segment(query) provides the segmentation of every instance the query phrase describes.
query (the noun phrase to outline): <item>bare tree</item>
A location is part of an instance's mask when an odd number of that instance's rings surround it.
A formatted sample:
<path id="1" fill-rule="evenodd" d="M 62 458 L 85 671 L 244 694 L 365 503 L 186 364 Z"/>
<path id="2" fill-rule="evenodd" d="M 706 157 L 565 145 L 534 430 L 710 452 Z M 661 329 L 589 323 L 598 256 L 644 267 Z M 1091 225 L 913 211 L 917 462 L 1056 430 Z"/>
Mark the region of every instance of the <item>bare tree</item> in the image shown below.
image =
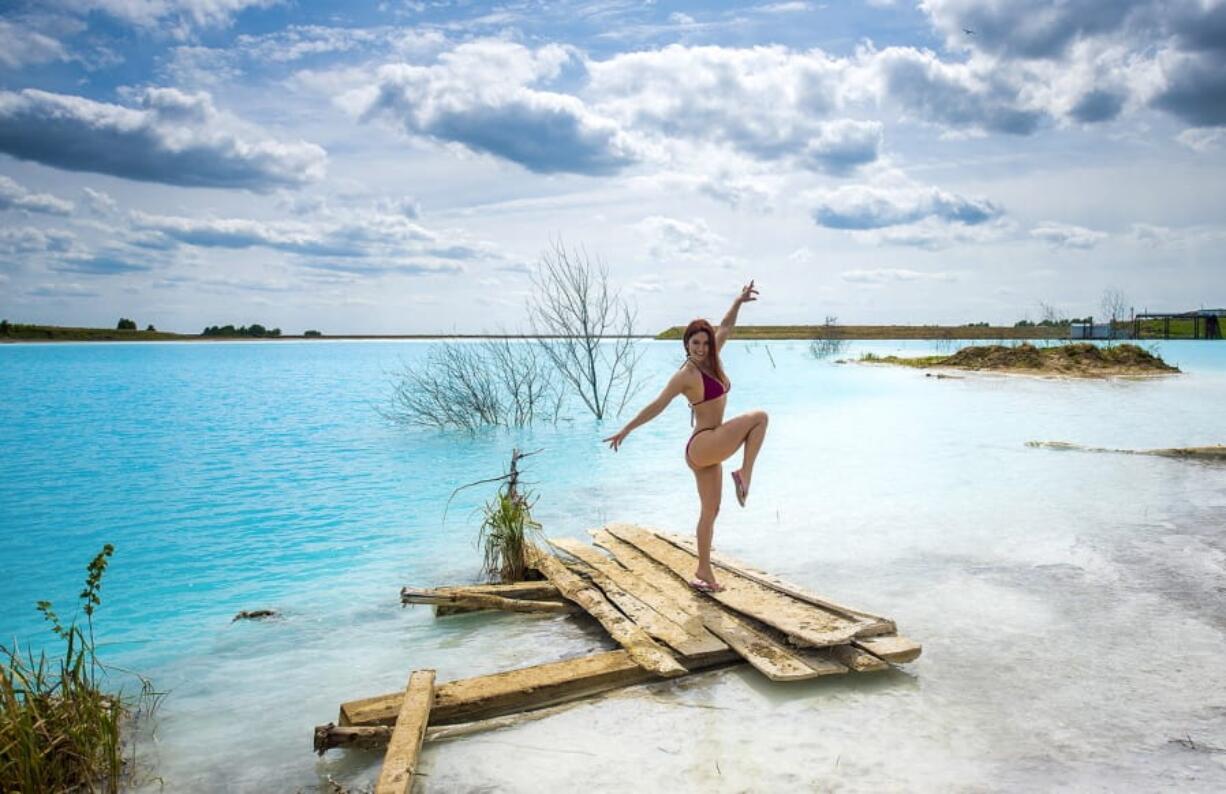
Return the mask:
<path id="1" fill-rule="evenodd" d="M 1105 289 L 1100 300 L 1100 307 L 1108 321 L 1108 336 L 1112 339 L 1116 338 L 1116 323 L 1126 318 L 1129 304 L 1127 296 L 1119 289 L 1115 287 Z"/>
<path id="2" fill-rule="evenodd" d="M 840 353 L 847 344 L 846 340 L 840 338 L 840 332 L 837 326 L 838 316 L 827 315 L 823 324 L 821 336 L 812 340 L 810 344 L 810 354 L 815 358 L 821 360 Z"/>
<path id="3" fill-rule="evenodd" d="M 600 261 L 592 261 L 582 249 L 569 252 L 559 240 L 545 251 L 532 279 L 534 290 L 527 305 L 530 323 L 542 349 L 561 379 L 597 419 L 620 412 L 637 387 L 635 372 L 641 353 L 633 337 L 635 312 L 610 284 L 607 265 Z"/>
<path id="4" fill-rule="evenodd" d="M 562 396 L 552 365 L 533 342 L 502 338 L 484 340 L 479 343 L 447 342 L 432 349 L 422 366 L 406 365 L 394 383 L 390 404 L 380 412 L 390 420 L 404 424 L 436 428 L 456 428 L 472 432 L 484 426 L 526 426 L 538 420 L 556 421 L 560 411 Z"/>

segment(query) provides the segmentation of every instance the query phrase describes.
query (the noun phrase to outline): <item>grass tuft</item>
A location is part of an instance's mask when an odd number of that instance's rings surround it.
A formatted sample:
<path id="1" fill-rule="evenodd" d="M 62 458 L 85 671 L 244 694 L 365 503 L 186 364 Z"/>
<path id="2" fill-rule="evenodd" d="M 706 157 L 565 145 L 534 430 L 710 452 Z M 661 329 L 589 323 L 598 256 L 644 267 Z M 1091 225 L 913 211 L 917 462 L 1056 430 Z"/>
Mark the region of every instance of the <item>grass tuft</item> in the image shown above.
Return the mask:
<path id="1" fill-rule="evenodd" d="M 37 609 L 64 644 L 63 656 L 50 660 L 44 651 L 36 657 L 29 651 L 23 652 L 15 641 L 12 647 L 0 645 L 0 791 L 45 792 L 76 791 L 118 792 L 127 774 L 135 765 L 124 758 L 123 727 L 128 720 L 152 713 L 163 695 L 154 691 L 149 681 L 140 676 L 141 693 L 132 698 L 102 690 L 107 668 L 97 659 L 92 616 L 100 605 L 102 578 L 115 547 L 107 543 L 88 565 L 85 586 L 78 598 L 85 617 L 85 627 L 75 619 L 65 627 L 49 601 L 38 601 Z"/>

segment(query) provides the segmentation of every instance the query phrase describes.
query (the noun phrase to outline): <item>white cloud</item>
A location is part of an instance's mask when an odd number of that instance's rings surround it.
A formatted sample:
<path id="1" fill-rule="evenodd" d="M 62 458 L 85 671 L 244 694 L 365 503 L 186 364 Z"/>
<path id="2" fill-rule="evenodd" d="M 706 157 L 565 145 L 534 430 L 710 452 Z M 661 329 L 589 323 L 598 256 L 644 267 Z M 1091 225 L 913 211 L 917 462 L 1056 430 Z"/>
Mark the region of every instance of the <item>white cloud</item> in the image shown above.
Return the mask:
<path id="1" fill-rule="evenodd" d="M 230 23 L 234 16 L 246 8 L 261 8 L 278 4 L 282 0 L 59 0 L 59 4 L 66 10 L 84 16 L 92 12 L 100 12 L 132 25 L 144 28 L 165 27 L 180 36 L 185 36 L 191 29 L 222 27 Z"/>
<path id="2" fill-rule="evenodd" d="M 101 216 L 107 216 L 116 212 L 118 208 L 117 201 L 105 192 L 88 187 L 83 187 L 82 191 L 85 197 L 85 204 L 94 215 Z"/>
<path id="3" fill-rule="evenodd" d="M 1108 236 L 1106 233 L 1075 225 L 1061 223 L 1050 221 L 1044 221 L 1030 231 L 1030 235 L 1057 248 L 1090 249 Z"/>
<path id="4" fill-rule="evenodd" d="M 705 221 L 699 218 L 688 221 L 662 216 L 650 216 L 635 226 L 650 239 L 650 254 L 656 259 L 679 258 L 696 258 L 718 252 L 726 243 L 723 237 L 713 232 Z"/>
<path id="5" fill-rule="evenodd" d="M 367 212 L 337 216 L 324 215 L 308 221 L 260 221 L 242 218 L 217 218 L 201 219 L 132 212 L 132 227 L 150 238 L 134 242 L 154 246 L 178 243 L 201 248 L 241 249 L 265 248 L 298 255 L 302 264 L 353 273 L 393 271 L 409 273 L 456 273 L 464 269 L 459 262 L 497 257 L 488 245 L 470 241 L 456 234 L 446 238 L 421 226 L 400 213 Z"/>
<path id="6" fill-rule="evenodd" d="M 168 87 L 138 91 L 136 108 L 98 102 L 82 97 L 27 89 L 20 92 L 0 91 L 0 150 L 19 158 L 69 170 L 104 173 L 135 180 L 186 186 L 242 188 L 262 192 L 281 186 L 299 186 L 322 177 L 327 156 L 321 147 L 301 141 L 285 142 L 274 140 L 263 131 L 217 111 L 208 93 L 188 94 Z"/>
<path id="7" fill-rule="evenodd" d="M 74 205 L 70 202 L 48 194 L 33 193 L 13 180 L 4 176 L 0 176 L 0 210 L 23 210 L 40 213 L 59 215 L 67 215 L 71 213 Z"/>
<path id="8" fill-rule="evenodd" d="M 969 198 L 935 188 L 909 185 L 850 185 L 819 194 L 813 216 L 817 224 L 831 228 L 849 230 L 867 230 L 915 223 L 931 217 L 948 223 L 968 225 L 981 224 L 999 217 L 1003 212 L 1002 208 L 984 198 Z"/>
<path id="9" fill-rule="evenodd" d="M 44 63 L 57 60 L 68 60 L 68 54 L 63 45 L 57 40 L 38 31 L 24 27 L 4 19 L 0 19 L 0 66 L 11 69 L 16 69 L 26 65 Z"/>
<path id="10" fill-rule="evenodd" d="M 552 44 L 534 50 L 506 41 L 484 39 L 463 44 L 439 56 L 435 65 L 390 64 L 379 69 L 375 86 L 341 101 L 361 108 L 364 118 L 389 118 L 410 134 L 462 145 L 472 150 L 496 155 L 539 173 L 613 174 L 636 159 L 631 147 L 614 123 L 592 111 L 576 96 L 531 87 L 557 77 L 572 56 L 568 49 Z"/>
<path id="11" fill-rule="evenodd" d="M 1212 128 L 1191 128 L 1183 131 L 1175 139 L 1180 143 L 1195 151 L 1203 153 L 1217 150 L 1226 144 L 1226 127 L 1216 127 Z"/>
<path id="12" fill-rule="evenodd" d="M 0 228 L 0 253 L 11 255 L 56 252 L 66 252 L 71 248 L 76 238 L 74 234 L 67 231 L 26 226 L 24 227 Z"/>
<path id="13" fill-rule="evenodd" d="M 924 272 L 907 269 L 891 268 L 880 268 L 878 269 L 851 270 L 840 273 L 840 278 L 848 283 L 875 286 L 900 282 L 933 281 L 949 282 L 956 280 L 956 276 L 948 272 Z"/>

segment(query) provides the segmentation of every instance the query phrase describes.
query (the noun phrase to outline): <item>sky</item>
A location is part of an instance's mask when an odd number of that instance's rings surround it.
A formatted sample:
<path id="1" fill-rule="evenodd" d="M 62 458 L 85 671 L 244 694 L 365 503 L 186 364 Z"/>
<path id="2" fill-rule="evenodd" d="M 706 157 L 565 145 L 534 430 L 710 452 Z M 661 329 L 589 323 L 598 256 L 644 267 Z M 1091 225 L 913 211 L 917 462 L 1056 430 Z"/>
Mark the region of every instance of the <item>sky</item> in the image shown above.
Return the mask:
<path id="1" fill-rule="evenodd" d="M 637 310 L 639 330 L 652 332 L 702 316 L 718 320 L 743 283 L 755 279 L 762 299 L 742 310 L 743 323 L 1000 323 L 1101 313 L 1104 292 L 1121 292 L 1136 312 L 1226 307 L 1226 0 L 876 0 L 695 3 L 633 0 L 307 2 L 303 0 L 9 0 L 0 5 L 0 316 L 15 322 L 112 327 L 119 317 L 193 334 L 210 325 L 259 323 L 291 333 L 523 332 L 534 268 L 556 245 L 607 267 L 610 281 Z"/>

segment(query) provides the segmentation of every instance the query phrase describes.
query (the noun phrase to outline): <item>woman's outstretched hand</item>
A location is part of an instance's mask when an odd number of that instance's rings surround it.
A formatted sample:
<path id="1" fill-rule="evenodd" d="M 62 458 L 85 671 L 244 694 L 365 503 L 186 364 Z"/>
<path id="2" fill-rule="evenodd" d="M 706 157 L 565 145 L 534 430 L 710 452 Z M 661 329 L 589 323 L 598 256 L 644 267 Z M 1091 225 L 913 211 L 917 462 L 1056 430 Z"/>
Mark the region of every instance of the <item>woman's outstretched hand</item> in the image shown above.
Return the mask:
<path id="1" fill-rule="evenodd" d="M 616 452 L 621 444 L 629 434 L 629 430 L 623 429 L 614 435 L 603 439 L 602 441 L 609 444 L 611 449 Z"/>
<path id="2" fill-rule="evenodd" d="M 757 300 L 758 291 L 754 286 L 754 282 L 752 279 L 748 285 L 744 286 L 737 301 L 741 303 L 751 302 Z"/>

